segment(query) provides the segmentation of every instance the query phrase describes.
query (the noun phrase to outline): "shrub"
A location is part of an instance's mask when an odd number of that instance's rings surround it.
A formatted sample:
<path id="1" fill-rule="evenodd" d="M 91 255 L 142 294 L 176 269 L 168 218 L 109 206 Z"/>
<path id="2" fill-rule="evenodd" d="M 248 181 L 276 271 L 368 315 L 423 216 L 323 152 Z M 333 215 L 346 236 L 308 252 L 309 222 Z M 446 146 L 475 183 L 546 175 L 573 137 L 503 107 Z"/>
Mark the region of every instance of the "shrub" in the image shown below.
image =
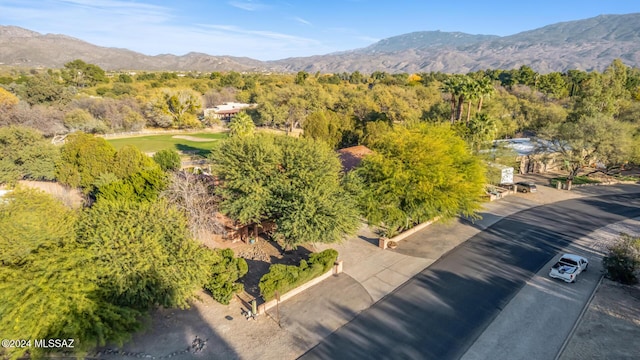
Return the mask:
<path id="1" fill-rule="evenodd" d="M 248 271 L 248 266 L 245 260 L 234 256 L 234 252 L 230 249 L 217 249 L 212 252 L 211 267 L 211 274 L 208 281 L 203 288 L 209 291 L 215 300 L 223 304 L 228 305 L 234 293 L 238 292 L 243 290 L 243 285 L 235 281 L 244 276 Z"/>
<path id="2" fill-rule="evenodd" d="M 0 128 L 0 183 L 13 183 L 18 180 L 26 179 L 41 180 L 51 180 L 55 178 L 55 164 L 58 160 L 61 152 L 37 131 L 26 127 L 11 126 Z"/>
<path id="3" fill-rule="evenodd" d="M 319 253 L 311 254 L 308 261 L 301 260 L 299 266 L 278 264 L 271 265 L 268 273 L 263 276 L 260 281 L 259 286 L 262 297 L 266 301 L 272 300 L 275 296 L 276 291 L 283 294 L 329 271 L 338 257 L 338 252 L 332 249 L 328 249 Z"/>
<path id="4" fill-rule="evenodd" d="M 153 160 L 160 165 L 161 169 L 165 171 L 176 171 L 180 169 L 181 165 L 181 161 L 180 154 L 176 151 L 172 149 L 165 149 L 157 152 L 153 155 Z"/>
<path id="5" fill-rule="evenodd" d="M 639 281 L 636 275 L 636 270 L 640 265 L 640 238 L 635 238 L 627 234 L 622 234 L 616 243 L 608 247 L 608 254 L 603 259 L 603 265 L 605 272 L 605 276 L 610 279 L 625 284 L 635 284 Z"/>

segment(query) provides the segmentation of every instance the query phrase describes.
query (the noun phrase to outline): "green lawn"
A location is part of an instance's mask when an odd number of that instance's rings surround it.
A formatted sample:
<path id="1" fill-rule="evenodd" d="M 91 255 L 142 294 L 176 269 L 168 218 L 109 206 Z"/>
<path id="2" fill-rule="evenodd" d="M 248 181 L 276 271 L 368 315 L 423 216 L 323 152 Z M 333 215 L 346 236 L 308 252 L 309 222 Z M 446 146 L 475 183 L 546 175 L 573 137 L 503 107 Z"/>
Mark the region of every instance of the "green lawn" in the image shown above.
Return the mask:
<path id="1" fill-rule="evenodd" d="M 212 148 L 218 143 L 218 140 L 226 138 L 228 135 L 225 133 L 193 133 L 189 134 L 178 134 L 154 135 L 116 139 L 107 139 L 117 150 L 127 145 L 133 145 L 137 147 L 142 151 L 147 153 L 154 152 L 165 149 L 174 149 L 180 152 L 187 153 L 196 152 L 201 155 L 207 155 Z M 174 137 L 177 136 L 187 136 L 207 140 L 203 142 L 197 141 L 192 141 Z"/>

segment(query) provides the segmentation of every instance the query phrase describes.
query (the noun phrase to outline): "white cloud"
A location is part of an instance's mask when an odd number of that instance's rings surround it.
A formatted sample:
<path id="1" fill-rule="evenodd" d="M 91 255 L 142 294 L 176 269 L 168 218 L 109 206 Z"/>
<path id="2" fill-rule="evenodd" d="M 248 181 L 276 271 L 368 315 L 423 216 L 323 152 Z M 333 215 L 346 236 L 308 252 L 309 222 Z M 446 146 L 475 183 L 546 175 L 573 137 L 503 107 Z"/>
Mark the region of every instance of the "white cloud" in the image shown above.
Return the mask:
<path id="1" fill-rule="evenodd" d="M 300 23 L 311 26 L 312 24 L 312 23 L 302 18 L 298 17 L 294 17 L 294 20 Z"/>
<path id="2" fill-rule="evenodd" d="M 19 26 L 42 33 L 65 34 L 100 46 L 124 48 L 150 55 L 169 53 L 179 55 L 194 51 L 214 55 L 246 56 L 262 60 L 269 60 L 335 51 L 333 47 L 314 39 L 268 30 L 254 30 L 236 26 L 217 24 L 198 24 L 182 19 L 176 9 L 133 1 L 115 0 L 42 0 L 6 0 L 0 2 L 0 24 Z"/>
<path id="3" fill-rule="evenodd" d="M 262 10 L 267 8 L 267 6 L 263 4 L 254 2 L 252 1 L 230 1 L 228 4 L 234 7 L 244 10 L 249 11 L 253 11 Z"/>

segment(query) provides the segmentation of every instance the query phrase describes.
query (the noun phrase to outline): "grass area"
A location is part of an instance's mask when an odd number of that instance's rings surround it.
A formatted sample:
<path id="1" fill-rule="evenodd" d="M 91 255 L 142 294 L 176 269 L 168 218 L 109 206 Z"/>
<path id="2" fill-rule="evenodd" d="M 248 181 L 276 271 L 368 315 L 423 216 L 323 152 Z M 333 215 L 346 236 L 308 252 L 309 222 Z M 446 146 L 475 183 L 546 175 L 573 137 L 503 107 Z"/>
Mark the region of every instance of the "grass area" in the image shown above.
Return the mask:
<path id="1" fill-rule="evenodd" d="M 192 133 L 188 134 L 177 134 L 155 135 L 114 139 L 107 139 L 117 150 L 127 145 L 133 145 L 137 147 L 142 151 L 147 153 L 156 152 L 165 149 L 174 149 L 183 153 L 196 153 L 200 155 L 207 155 L 211 149 L 215 147 L 219 140 L 227 137 L 227 133 Z M 209 141 L 195 141 L 179 138 L 181 136 L 201 139 Z"/>
<path id="2" fill-rule="evenodd" d="M 620 181 L 637 181 L 640 179 L 636 176 L 627 175 L 615 174 L 617 175 L 613 175 L 613 177 Z"/>
<path id="3" fill-rule="evenodd" d="M 572 183 L 574 185 L 590 184 L 601 183 L 601 181 L 587 177 L 588 176 L 575 176 Z M 565 184 L 567 180 L 567 177 L 555 177 L 557 178 L 552 178 L 550 181 L 552 187 L 555 187 L 557 182 L 560 181 Z"/>

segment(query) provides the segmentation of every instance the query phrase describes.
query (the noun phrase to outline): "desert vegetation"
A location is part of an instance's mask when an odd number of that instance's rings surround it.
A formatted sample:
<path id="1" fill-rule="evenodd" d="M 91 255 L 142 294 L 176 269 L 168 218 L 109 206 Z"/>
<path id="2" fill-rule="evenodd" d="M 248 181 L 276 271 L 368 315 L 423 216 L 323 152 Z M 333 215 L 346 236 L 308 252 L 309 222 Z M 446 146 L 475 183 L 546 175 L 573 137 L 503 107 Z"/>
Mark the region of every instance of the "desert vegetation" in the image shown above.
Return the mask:
<path id="1" fill-rule="evenodd" d="M 6 337 L 77 338 L 83 345 L 78 351 L 109 342 L 122 342 L 141 325 L 143 318 L 155 307 L 186 307 L 199 289 L 205 288 L 217 300 L 225 304 L 241 287 L 237 282 L 247 271 L 247 265 L 228 250 L 208 249 L 194 240 L 203 233 L 224 231 L 216 212 L 241 225 L 276 223 L 271 236 L 289 249 L 306 244 L 339 242 L 356 230 L 362 219 L 392 235 L 434 217 L 472 216 L 480 207 L 485 183 L 495 175 L 487 162 L 513 164 L 514 155 L 495 148 L 493 140 L 521 136 L 535 136 L 562 159 L 570 182 L 598 162 L 600 171 L 611 173 L 639 160 L 640 72 L 616 60 L 603 72 L 570 71 L 541 74 L 526 66 L 511 70 L 487 70 L 464 74 L 422 73 L 415 74 L 363 73 L 311 74 L 302 71 L 295 74 L 172 72 L 111 73 L 77 59 L 61 69 L 4 70 L 0 77 L 0 183 L 12 190 L 0 203 L 0 318 L 18 319 L 19 324 L 0 323 L 0 330 Z M 213 172 L 202 176 L 180 172 L 180 155 L 171 136 L 158 140 L 169 147 L 156 148 L 153 158 L 145 154 L 145 137 L 126 144 L 95 135 L 155 129 L 206 129 L 212 122 L 202 110 L 229 100 L 256 104 L 230 121 L 228 134 L 200 135 L 202 147 L 197 149 Z M 316 254 L 296 267 L 274 266 L 261 283 L 262 296 L 269 300 L 275 290 L 283 291 L 322 272 L 337 257 L 335 253 Z M 86 201 L 83 209 L 72 209 L 44 193 L 14 186 L 20 180 L 52 181 L 82 191 Z M 345 173 L 335 150 L 362 144 L 374 151 L 356 169 Z M 277 129 L 286 134 L 302 129 L 301 138 L 260 132 L 261 128 Z M 23 348 L 10 355 L 22 356 Z"/>

